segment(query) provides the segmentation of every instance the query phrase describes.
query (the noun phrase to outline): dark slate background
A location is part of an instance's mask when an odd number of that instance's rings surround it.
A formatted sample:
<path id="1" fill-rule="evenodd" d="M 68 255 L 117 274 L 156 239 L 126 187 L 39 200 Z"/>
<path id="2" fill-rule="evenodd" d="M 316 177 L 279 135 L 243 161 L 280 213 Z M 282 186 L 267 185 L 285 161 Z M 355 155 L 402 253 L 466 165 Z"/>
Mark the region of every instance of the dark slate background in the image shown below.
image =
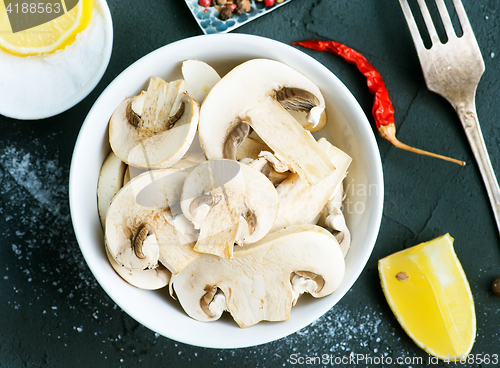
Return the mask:
<path id="1" fill-rule="evenodd" d="M 201 33 L 184 2 L 169 0 L 158 1 L 108 0 L 114 24 L 114 46 L 109 68 L 95 90 L 77 106 L 55 117 L 39 121 L 19 121 L 0 116 L 0 367 L 127 367 L 135 365 L 168 367 L 203 366 L 233 367 L 237 366 L 262 367 L 293 366 L 290 356 L 305 357 L 327 354 L 339 357 L 361 354 L 376 357 L 406 358 L 406 366 L 419 367 L 410 361 L 417 356 L 427 360 L 428 355 L 416 346 L 397 323 L 382 294 L 377 273 L 377 259 L 448 232 L 455 238 L 455 249 L 470 282 L 477 313 L 477 336 L 472 354 L 500 354 L 500 299 L 490 292 L 491 281 L 500 275 L 500 247 L 499 236 L 479 172 L 455 112 L 443 99 L 427 90 L 406 24 L 397 0 L 296 0 L 240 28 L 238 32 L 268 37 L 285 43 L 312 38 L 331 39 L 347 44 L 361 52 L 377 67 L 385 79 L 396 110 L 398 137 L 408 144 L 465 160 L 469 164 L 464 167 L 398 150 L 377 136 L 384 169 L 385 192 L 384 209 L 380 232 L 374 251 L 362 275 L 343 299 L 317 322 L 286 338 L 259 347 L 231 350 L 204 349 L 178 343 L 158 335 L 139 324 L 117 307 L 96 282 L 84 261 L 73 232 L 68 205 L 68 177 L 73 147 L 84 118 L 103 89 L 123 70 L 139 58 L 166 44 Z M 477 94 L 477 109 L 493 165 L 500 173 L 498 82 L 500 55 L 500 3 L 494 0 L 464 2 L 484 57 L 486 69 Z M 356 97 L 371 120 L 371 99 L 363 79 L 353 67 L 329 54 L 304 50 L 325 65 L 343 81 Z M 435 366 L 455 366 L 442 362 Z M 458 366 L 480 366 L 475 363 Z"/>

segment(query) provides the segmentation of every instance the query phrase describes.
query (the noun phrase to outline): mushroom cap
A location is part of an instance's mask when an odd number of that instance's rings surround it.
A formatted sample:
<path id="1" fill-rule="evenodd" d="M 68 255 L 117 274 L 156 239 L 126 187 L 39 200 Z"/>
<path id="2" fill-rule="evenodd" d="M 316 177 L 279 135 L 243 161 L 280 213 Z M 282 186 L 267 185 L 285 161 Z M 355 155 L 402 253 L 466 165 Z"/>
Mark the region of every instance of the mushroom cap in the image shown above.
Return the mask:
<path id="1" fill-rule="evenodd" d="M 314 114 L 310 114 L 312 119 L 322 119 L 318 111 L 326 109 L 324 99 L 319 89 L 312 81 L 296 70 L 280 62 L 266 59 L 254 59 L 239 65 L 222 78 L 211 90 L 205 99 L 200 111 L 199 133 L 201 144 L 208 159 L 233 158 L 225 156 L 226 145 L 231 145 L 233 137 L 241 124 L 249 124 L 261 138 L 281 160 L 292 166 L 294 170 L 310 184 L 316 184 L 327 176 L 334 169 L 329 160 L 318 147 L 316 142 L 310 134 L 287 110 L 291 106 L 301 109 L 308 107 L 315 106 Z M 246 134 L 236 135 L 237 140 L 246 139 Z"/>
<path id="2" fill-rule="evenodd" d="M 217 72 L 208 64 L 199 60 L 192 59 L 183 61 L 182 66 L 182 74 L 186 83 L 187 93 L 201 105 L 206 96 L 212 88 L 221 78 Z"/>
<path id="3" fill-rule="evenodd" d="M 106 218 L 105 237 L 107 247 L 114 260 L 120 265 L 130 270 L 149 268 L 153 269 L 157 267 L 159 261 L 173 273 L 178 272 L 193 259 L 200 255 L 192 249 L 192 245 L 168 222 L 168 218 L 172 216 L 173 209 L 179 206 L 180 192 L 188 172 L 170 169 L 161 169 L 144 173 L 134 178 L 119 191 L 112 201 Z M 150 239 L 149 235 L 154 235 L 156 242 L 150 241 L 143 241 L 141 246 L 141 240 Z M 138 253 L 136 248 L 141 248 Z"/>
<path id="4" fill-rule="evenodd" d="M 199 115 L 199 105 L 185 93 L 185 83 L 181 81 L 166 83 L 159 78 L 153 77 L 150 82 L 147 92 L 135 97 L 125 99 L 115 110 L 110 120 L 109 127 L 109 138 L 112 149 L 121 160 L 130 165 L 143 168 L 156 167 L 170 167 L 180 160 L 189 148 L 197 130 Z"/>
<path id="5" fill-rule="evenodd" d="M 202 301 L 207 301 L 206 295 L 217 287 L 224 295 L 227 309 L 240 327 L 248 327 L 263 320 L 280 321 L 288 319 L 292 305 L 297 297 L 291 282 L 291 276 L 295 273 L 302 275 L 315 275 L 318 281 L 315 289 L 308 288 L 313 297 L 322 297 L 330 294 L 336 290 L 342 281 L 345 271 L 344 258 L 337 241 L 329 232 L 318 226 L 308 224 L 291 226 L 282 230 L 269 234 L 258 242 L 235 250 L 234 259 L 230 260 L 206 254 L 191 263 L 180 273 L 172 276 L 171 284 L 181 305 L 189 316 L 199 321 L 212 321 L 220 318 L 223 311 L 207 313 Z"/>
<path id="6" fill-rule="evenodd" d="M 156 290 L 164 287 L 169 284 L 171 276 L 171 272 L 161 264 L 157 267 L 153 269 L 149 269 L 129 270 L 117 263 L 111 255 L 107 247 L 106 248 L 106 254 L 111 265 L 118 275 L 130 284 L 138 288 L 148 290 Z"/>
<path id="7" fill-rule="evenodd" d="M 278 209 L 278 195 L 272 183 L 260 172 L 244 164 L 231 160 L 210 160 L 196 167 L 187 177 L 182 190 L 181 201 L 181 208 L 186 218 L 194 222 L 196 227 L 201 229 L 199 241 L 203 239 L 204 231 L 209 231 L 209 236 L 224 232 L 232 227 L 236 227 L 232 243 L 227 245 L 231 252 L 234 243 L 247 244 L 258 241 L 268 233 L 275 220 Z M 208 225 L 209 221 L 213 225 Z"/>
<path id="8" fill-rule="evenodd" d="M 104 228 L 105 224 L 105 220 L 109 206 L 113 198 L 123 185 L 125 173 L 127 169 L 127 165 L 120 160 L 112 151 L 105 160 L 101 168 L 97 188 L 97 192 L 98 212 L 102 227 Z"/>

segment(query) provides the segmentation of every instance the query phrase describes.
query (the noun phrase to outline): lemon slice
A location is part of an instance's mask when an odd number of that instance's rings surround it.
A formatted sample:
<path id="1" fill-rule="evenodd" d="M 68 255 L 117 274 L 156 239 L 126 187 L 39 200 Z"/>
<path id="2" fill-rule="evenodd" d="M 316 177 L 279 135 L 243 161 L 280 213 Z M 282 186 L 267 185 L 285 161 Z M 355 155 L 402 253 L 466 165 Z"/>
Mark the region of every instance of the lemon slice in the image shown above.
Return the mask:
<path id="1" fill-rule="evenodd" d="M 28 29 L 13 33 L 9 19 L 7 10 L 5 6 L 5 2 L 0 1 L 0 49 L 8 53 L 19 56 L 25 56 L 38 55 L 50 53 L 63 49 L 74 42 L 77 35 L 89 25 L 92 18 L 92 14 L 93 0 L 80 0 L 71 10 L 66 12 L 66 6 L 51 6 L 50 11 L 54 13 L 61 13 L 62 15 L 50 21 Z M 10 4 L 9 12 L 23 12 L 22 4 L 18 4 L 17 7 Z M 34 8 L 34 11 L 41 11 L 41 9 Z M 43 10 L 49 12 L 46 6 Z M 31 8 L 26 8 L 29 13 Z"/>
<path id="2" fill-rule="evenodd" d="M 403 328 L 419 347 L 430 354 L 446 361 L 457 361 L 466 358 L 474 343 L 476 332 L 476 319 L 473 299 L 467 279 L 453 248 L 453 238 L 447 234 L 433 240 L 393 254 L 380 260 L 378 266 L 383 291 L 388 302 L 397 319 Z"/>

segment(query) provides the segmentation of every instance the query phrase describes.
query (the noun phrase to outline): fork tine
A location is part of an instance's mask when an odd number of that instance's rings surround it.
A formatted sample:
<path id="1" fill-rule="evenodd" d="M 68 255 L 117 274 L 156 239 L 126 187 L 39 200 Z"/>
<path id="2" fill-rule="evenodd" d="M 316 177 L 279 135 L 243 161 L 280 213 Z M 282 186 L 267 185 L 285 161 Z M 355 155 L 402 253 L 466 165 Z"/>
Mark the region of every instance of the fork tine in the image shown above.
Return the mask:
<path id="1" fill-rule="evenodd" d="M 453 3 L 460 22 L 462 30 L 464 35 L 468 34 L 472 34 L 472 28 L 461 0 L 453 0 Z"/>
<path id="2" fill-rule="evenodd" d="M 427 29 L 431 40 L 433 44 L 435 43 L 439 43 L 440 41 L 433 22 L 429 11 L 427 6 L 425 2 L 425 0 L 418 0 L 418 4 Z"/>
<path id="3" fill-rule="evenodd" d="M 449 40 L 450 39 L 456 36 L 447 8 L 444 2 L 444 0 L 435 0 L 444 27 Z"/>
<path id="4" fill-rule="evenodd" d="M 407 1 L 408 0 L 399 0 L 400 5 L 402 9 L 404 15 L 411 35 L 418 55 L 421 51 L 425 49 L 425 47 L 416 23 L 411 10 Z"/>

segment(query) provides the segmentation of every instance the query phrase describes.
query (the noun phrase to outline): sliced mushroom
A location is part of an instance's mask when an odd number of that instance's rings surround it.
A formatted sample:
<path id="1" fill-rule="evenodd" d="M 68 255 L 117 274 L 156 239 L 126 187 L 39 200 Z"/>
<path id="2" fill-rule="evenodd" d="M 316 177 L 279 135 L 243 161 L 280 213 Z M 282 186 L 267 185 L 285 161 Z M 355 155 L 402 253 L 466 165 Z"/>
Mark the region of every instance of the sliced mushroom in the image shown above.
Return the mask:
<path id="1" fill-rule="evenodd" d="M 282 182 L 290 175 L 290 171 L 284 172 L 280 172 L 276 171 L 272 164 L 264 157 L 260 157 L 254 160 L 250 159 L 242 159 L 241 162 L 246 164 L 251 167 L 265 175 L 273 184 L 276 187 Z"/>
<path id="2" fill-rule="evenodd" d="M 120 265 L 129 270 L 146 269 L 156 269 L 159 261 L 173 273 L 177 273 L 191 261 L 200 255 L 193 250 L 193 245 L 173 226 L 169 222 L 173 217 L 172 210 L 179 207 L 180 194 L 187 172 L 169 169 L 162 169 L 146 172 L 136 177 L 120 190 L 111 203 L 106 220 L 105 235 L 107 247 L 114 260 Z"/>
<path id="3" fill-rule="evenodd" d="M 285 109 L 307 130 L 311 132 L 316 132 L 323 128 L 327 120 L 324 101 L 321 94 L 317 97 L 315 94 L 300 88 L 283 87 L 276 92 L 276 98 Z"/>
<path id="4" fill-rule="evenodd" d="M 329 199 L 330 200 L 347 173 L 347 170 L 351 162 L 351 158 L 345 153 L 331 144 L 325 138 L 321 138 L 318 142 L 319 146 L 329 158 L 331 162 L 336 168 L 327 178 L 318 184 L 310 187 L 306 184 L 298 174 L 292 173 L 276 188 L 280 199 L 280 204 L 277 218 L 271 230 L 275 231 L 287 226 L 304 223 L 312 223 L 318 220 L 318 215 Z"/>
<path id="5" fill-rule="evenodd" d="M 118 275 L 130 284 L 138 288 L 149 290 L 156 290 L 164 287 L 169 284 L 171 276 L 171 272 L 160 263 L 155 269 L 139 269 L 131 270 L 127 269 L 116 262 L 109 252 L 108 248 L 106 246 L 106 254 L 111 265 Z M 150 241 L 148 238 L 146 241 Z M 154 239 L 150 240 L 154 242 Z"/>
<path id="6" fill-rule="evenodd" d="M 265 151 L 270 151 L 270 148 L 266 144 L 255 139 L 250 137 L 250 134 L 241 144 L 236 152 L 236 160 L 240 161 L 244 159 L 258 159 L 260 152 Z"/>
<path id="7" fill-rule="evenodd" d="M 214 85 L 221 79 L 218 73 L 209 65 L 203 61 L 195 60 L 187 60 L 182 63 L 182 74 L 186 84 L 188 94 L 201 105 L 206 96 Z"/>
<path id="8" fill-rule="evenodd" d="M 231 130 L 227 136 L 224 144 L 224 148 L 223 157 L 229 159 L 236 160 L 236 155 L 239 148 L 242 144 L 247 138 L 249 134 L 251 129 L 250 125 L 245 122 L 240 122 Z"/>
<path id="9" fill-rule="evenodd" d="M 343 191 L 343 187 L 341 184 L 336 191 L 332 199 L 327 202 L 321 212 L 318 223 L 320 226 L 331 229 L 334 235 L 339 243 L 345 257 L 347 254 L 350 247 L 351 239 L 351 234 L 346 224 L 344 215 L 342 211 Z"/>
<path id="10" fill-rule="evenodd" d="M 143 168 L 160 167 L 164 168 L 172 166 L 182 158 L 189 148 L 196 133 L 199 116 L 199 105 L 185 93 L 185 81 L 166 82 L 157 77 L 153 77 L 146 92 L 134 97 L 125 99 L 114 112 L 109 122 L 109 138 L 112 149 L 121 160 L 132 166 Z"/>
<path id="11" fill-rule="evenodd" d="M 306 91 L 315 96 L 319 104 L 313 114 L 309 114 L 309 118 L 319 124 L 321 114 L 316 113 L 325 108 L 324 100 L 318 87 L 301 73 L 280 62 L 264 59 L 254 59 L 246 62 L 235 68 L 225 76 L 211 89 L 202 106 L 200 113 L 199 131 L 201 144 L 208 159 L 231 158 L 226 156 L 226 144 L 243 123 L 248 124 L 282 161 L 293 168 L 308 185 L 313 185 L 318 183 L 334 171 L 334 167 L 328 158 L 308 131 L 282 106 L 289 98 L 300 90 Z M 297 104 L 302 108 L 305 104 Z M 285 88 L 287 93 L 281 93 Z"/>
<path id="12" fill-rule="evenodd" d="M 335 291 L 342 281 L 345 270 L 344 258 L 336 240 L 329 232 L 320 227 L 306 224 L 292 226 L 274 233 L 269 234 L 257 243 L 235 250 L 233 261 L 207 254 L 190 263 L 181 273 L 172 276 L 171 284 L 182 306 L 188 315 L 199 321 L 213 321 L 219 319 L 224 309 L 228 310 L 238 325 L 243 328 L 253 325 L 263 320 L 282 321 L 289 318 L 291 307 L 302 292 L 308 292 L 316 298 L 328 295 Z M 293 274 L 301 276 L 301 280 L 293 279 Z M 307 280 L 307 287 L 302 286 L 303 280 Z"/>
<path id="13" fill-rule="evenodd" d="M 206 158 L 200 143 L 199 138 L 198 132 L 196 132 L 195 136 L 189 148 L 182 158 L 175 164 L 170 168 L 179 169 L 189 169 L 202 163 L 206 161 Z"/>
<path id="14" fill-rule="evenodd" d="M 267 151 L 262 151 L 259 155 L 259 157 L 263 157 L 269 162 L 276 172 L 281 173 L 290 172 L 288 171 L 293 171 L 293 168 L 289 167 L 288 165 L 284 163 L 277 157 L 272 153 Z"/>
<path id="15" fill-rule="evenodd" d="M 261 173 L 241 163 L 230 160 L 211 160 L 196 167 L 189 175 L 184 184 L 181 199 L 181 207 L 185 216 L 194 223 L 195 228 L 201 230 L 195 249 L 200 252 L 213 254 L 232 259 L 234 244 L 248 244 L 258 241 L 268 233 L 275 219 L 278 208 L 278 197 L 275 189 L 271 182 Z"/>
<path id="16" fill-rule="evenodd" d="M 109 206 L 113 198 L 120 189 L 122 188 L 126 169 L 127 169 L 127 165 L 120 160 L 112 151 L 107 157 L 101 168 L 97 188 L 97 192 L 98 212 L 102 227 L 104 228 L 105 224 L 105 220 Z"/>

